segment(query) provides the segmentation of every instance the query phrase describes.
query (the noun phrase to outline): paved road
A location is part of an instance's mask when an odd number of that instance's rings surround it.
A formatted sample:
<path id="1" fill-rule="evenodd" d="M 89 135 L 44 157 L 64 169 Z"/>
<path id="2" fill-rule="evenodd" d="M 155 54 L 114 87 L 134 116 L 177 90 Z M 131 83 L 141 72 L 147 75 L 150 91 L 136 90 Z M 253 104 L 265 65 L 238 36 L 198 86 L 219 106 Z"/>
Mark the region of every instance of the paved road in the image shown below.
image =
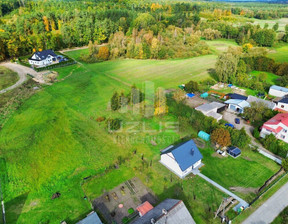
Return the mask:
<path id="1" fill-rule="evenodd" d="M 239 201 L 239 204 L 235 207 L 239 208 L 237 207 L 244 206 L 246 208 L 250 205 L 245 201 L 230 191 L 218 184 L 206 176 L 199 172 L 196 173 L 196 174 L 205 180 L 210 183 L 217 188 L 228 195 L 229 195 L 234 198 L 238 201 Z"/>
<path id="2" fill-rule="evenodd" d="M 32 75 L 37 75 L 37 72 L 30 68 L 17 64 L 9 62 L 4 62 L 0 64 L 2 66 L 4 66 L 18 73 L 18 74 L 20 78 L 15 84 L 7 88 L 0 91 L 0 94 L 4 93 L 9 90 L 11 90 L 19 86 L 24 82 L 25 82 L 27 78 L 26 75 L 28 73 Z"/>
<path id="3" fill-rule="evenodd" d="M 261 206 L 251 215 L 241 224 L 267 224 L 272 222 L 279 214 L 284 208 L 288 206 L 288 183 L 287 183 L 282 187 L 272 196 Z"/>
<path id="4" fill-rule="evenodd" d="M 255 128 L 251 126 L 247 124 L 246 124 L 244 120 L 236 115 L 235 113 L 229 111 L 225 111 L 223 114 L 223 119 L 227 121 L 235 126 L 235 128 L 240 130 L 243 126 L 246 131 L 247 134 L 251 137 L 251 141 L 252 145 L 257 146 L 259 153 L 260 153 L 266 157 L 273 160 L 279 164 L 281 165 L 282 161 L 281 157 L 275 155 L 263 147 L 262 145 L 255 141 L 255 139 L 253 135 L 252 134 L 254 129 Z M 240 124 L 235 124 L 235 118 L 239 118 L 240 120 Z"/>

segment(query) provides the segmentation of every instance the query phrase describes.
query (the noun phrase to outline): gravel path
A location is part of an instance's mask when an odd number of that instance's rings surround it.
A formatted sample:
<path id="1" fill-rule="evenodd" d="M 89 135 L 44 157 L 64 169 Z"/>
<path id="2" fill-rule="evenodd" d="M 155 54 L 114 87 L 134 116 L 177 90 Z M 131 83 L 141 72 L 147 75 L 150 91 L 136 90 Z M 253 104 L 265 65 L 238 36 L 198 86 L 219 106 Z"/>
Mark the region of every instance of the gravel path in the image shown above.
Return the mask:
<path id="1" fill-rule="evenodd" d="M 4 66 L 18 73 L 18 74 L 20 78 L 15 84 L 11 86 L 0 91 L 0 94 L 2 94 L 19 86 L 26 81 L 27 77 L 26 78 L 26 74 L 37 75 L 37 72 L 30 68 L 17 64 L 9 62 L 2 62 L 4 63 L 0 63 L 0 66 Z"/>

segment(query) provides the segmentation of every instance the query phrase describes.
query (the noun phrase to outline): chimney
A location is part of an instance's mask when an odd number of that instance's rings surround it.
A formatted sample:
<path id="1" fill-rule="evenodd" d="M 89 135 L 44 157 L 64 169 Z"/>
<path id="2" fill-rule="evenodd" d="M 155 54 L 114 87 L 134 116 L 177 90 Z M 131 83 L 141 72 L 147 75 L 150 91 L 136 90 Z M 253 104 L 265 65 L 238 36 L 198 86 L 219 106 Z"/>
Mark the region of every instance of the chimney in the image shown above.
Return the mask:
<path id="1" fill-rule="evenodd" d="M 162 210 L 162 214 L 167 215 L 167 213 L 168 213 L 166 209 L 163 208 Z"/>
<path id="2" fill-rule="evenodd" d="M 191 151 L 192 157 L 194 154 L 194 148 L 192 148 Z"/>

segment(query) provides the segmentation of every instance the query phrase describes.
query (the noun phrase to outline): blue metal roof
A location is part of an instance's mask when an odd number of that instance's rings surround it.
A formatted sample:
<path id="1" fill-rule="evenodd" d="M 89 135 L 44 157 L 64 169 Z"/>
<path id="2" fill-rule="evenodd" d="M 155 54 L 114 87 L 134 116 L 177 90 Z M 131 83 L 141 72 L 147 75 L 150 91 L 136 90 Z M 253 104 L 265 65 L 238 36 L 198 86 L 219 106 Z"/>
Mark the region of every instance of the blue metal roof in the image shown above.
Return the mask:
<path id="1" fill-rule="evenodd" d="M 173 155 L 175 159 L 182 171 L 184 171 L 203 158 L 203 157 L 193 140 L 189 140 L 189 141 L 182 143 L 181 144 L 174 147 L 173 150 L 169 150 Z"/>
<path id="2" fill-rule="evenodd" d="M 230 99 L 224 102 L 224 103 L 228 104 L 232 104 L 237 105 L 240 107 L 244 108 L 246 107 L 250 107 L 250 105 L 246 100 L 234 99 Z"/>
<path id="3" fill-rule="evenodd" d="M 270 88 L 270 89 L 279 90 L 277 91 L 287 92 L 288 94 L 288 88 L 283 87 L 274 85 L 273 84 Z"/>

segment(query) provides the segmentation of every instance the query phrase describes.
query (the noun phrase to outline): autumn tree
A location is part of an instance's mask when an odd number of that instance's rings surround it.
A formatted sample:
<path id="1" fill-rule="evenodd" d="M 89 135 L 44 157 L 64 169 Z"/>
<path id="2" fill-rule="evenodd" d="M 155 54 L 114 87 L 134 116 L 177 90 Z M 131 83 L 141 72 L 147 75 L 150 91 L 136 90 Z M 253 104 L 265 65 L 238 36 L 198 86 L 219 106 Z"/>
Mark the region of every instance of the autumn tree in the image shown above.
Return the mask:
<path id="1" fill-rule="evenodd" d="M 214 130 L 213 131 L 211 134 L 211 138 L 212 142 L 219 144 L 222 148 L 223 147 L 231 145 L 231 139 L 230 134 L 228 130 L 223 128 L 218 128 Z"/>
<path id="2" fill-rule="evenodd" d="M 97 58 L 101 60 L 108 60 L 109 56 L 109 48 L 107 46 L 103 46 L 99 48 L 99 51 L 97 55 Z"/>

